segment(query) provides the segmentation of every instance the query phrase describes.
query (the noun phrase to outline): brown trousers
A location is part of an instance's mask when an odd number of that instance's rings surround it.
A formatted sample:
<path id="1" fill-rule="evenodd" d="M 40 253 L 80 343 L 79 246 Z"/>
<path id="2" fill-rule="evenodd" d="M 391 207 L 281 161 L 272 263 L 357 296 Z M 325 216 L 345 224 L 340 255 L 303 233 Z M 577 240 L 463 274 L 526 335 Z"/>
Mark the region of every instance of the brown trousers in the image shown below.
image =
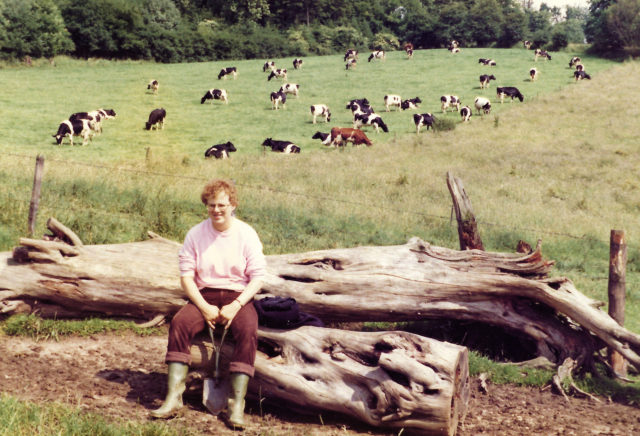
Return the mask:
<path id="1" fill-rule="evenodd" d="M 230 329 L 236 342 L 229 367 L 230 372 L 244 373 L 253 378 L 255 370 L 254 366 L 257 347 L 257 339 L 258 317 L 252 300 L 240 309 L 232 321 Z M 168 346 L 165 363 L 178 362 L 190 365 L 191 361 L 190 347 L 193 337 L 204 329 L 206 325 L 203 315 L 193 303 L 189 302 L 176 313 L 171 322 L 169 333 Z M 240 294 L 236 291 L 208 288 L 203 288 L 200 293 L 207 302 L 220 308 L 230 303 Z"/>

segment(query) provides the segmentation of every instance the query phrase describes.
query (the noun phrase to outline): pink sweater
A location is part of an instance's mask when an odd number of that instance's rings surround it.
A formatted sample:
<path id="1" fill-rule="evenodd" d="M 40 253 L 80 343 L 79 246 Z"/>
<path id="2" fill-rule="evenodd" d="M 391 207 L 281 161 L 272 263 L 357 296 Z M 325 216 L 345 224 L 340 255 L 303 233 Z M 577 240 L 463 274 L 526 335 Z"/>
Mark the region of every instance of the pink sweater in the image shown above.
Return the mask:
<path id="1" fill-rule="evenodd" d="M 251 279 L 262 278 L 266 275 L 266 260 L 262 251 L 262 244 L 255 230 L 248 224 L 234 217 L 231 227 L 224 232 L 220 232 L 214 229 L 210 219 L 204 221 L 190 229 L 185 238 L 183 246 L 179 253 L 179 267 L 181 276 L 193 276 L 199 289 L 207 287 L 236 290 L 242 292 Z"/>

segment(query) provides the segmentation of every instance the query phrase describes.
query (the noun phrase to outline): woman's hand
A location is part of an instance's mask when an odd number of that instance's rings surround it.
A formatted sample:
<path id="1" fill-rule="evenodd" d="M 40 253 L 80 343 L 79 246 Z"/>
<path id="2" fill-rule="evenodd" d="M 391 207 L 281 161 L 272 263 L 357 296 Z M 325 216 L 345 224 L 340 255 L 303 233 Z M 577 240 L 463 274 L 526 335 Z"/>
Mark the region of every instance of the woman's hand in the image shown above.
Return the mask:
<path id="1" fill-rule="evenodd" d="M 201 308 L 201 312 L 206 322 L 211 328 L 215 328 L 215 323 L 221 322 L 220 315 L 221 311 L 216 305 L 206 304 Z"/>
<path id="2" fill-rule="evenodd" d="M 237 300 L 235 300 L 230 303 L 224 306 L 220 309 L 219 318 L 219 322 L 226 324 L 230 324 L 233 319 L 241 308 L 242 308 L 242 304 Z"/>

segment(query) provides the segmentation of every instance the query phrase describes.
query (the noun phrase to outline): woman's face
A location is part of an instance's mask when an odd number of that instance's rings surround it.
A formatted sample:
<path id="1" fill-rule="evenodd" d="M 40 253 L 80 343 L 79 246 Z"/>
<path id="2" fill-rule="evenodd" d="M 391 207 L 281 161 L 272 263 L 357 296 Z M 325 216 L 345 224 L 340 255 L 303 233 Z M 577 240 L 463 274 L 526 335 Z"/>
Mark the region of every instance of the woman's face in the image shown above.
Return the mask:
<path id="1" fill-rule="evenodd" d="M 220 191 L 213 197 L 208 199 L 207 204 L 208 215 L 211 219 L 214 228 L 219 231 L 225 231 L 230 227 L 233 219 L 233 214 L 235 207 L 230 204 L 228 195 L 225 191 Z"/>

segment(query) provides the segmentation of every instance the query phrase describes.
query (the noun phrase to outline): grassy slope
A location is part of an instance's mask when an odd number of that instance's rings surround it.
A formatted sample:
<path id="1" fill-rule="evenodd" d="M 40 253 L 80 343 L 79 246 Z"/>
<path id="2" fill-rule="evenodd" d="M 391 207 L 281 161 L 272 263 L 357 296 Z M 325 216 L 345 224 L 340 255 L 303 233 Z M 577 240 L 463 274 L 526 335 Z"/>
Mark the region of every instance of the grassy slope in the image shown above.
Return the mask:
<path id="1" fill-rule="evenodd" d="M 638 223 L 637 107 L 628 104 L 638 100 L 638 63 L 617 66 L 601 59 L 582 58 L 594 80 L 574 84 L 567 62 L 573 53 L 553 53 L 553 62 L 533 62 L 532 52 L 522 50 L 466 49 L 456 56 L 444 50 L 418 51 L 410 62 L 401 52 L 390 53 L 386 62 L 361 62 L 356 70 L 347 72 L 340 56 L 306 58 L 303 70 L 290 72 L 290 82 L 301 83 L 300 99 L 291 98 L 285 111 L 271 111 L 268 96 L 281 82 L 267 81 L 259 61 L 162 65 L 148 63 L 58 60 L 58 66 L 0 70 L 7 91 L 1 96 L 3 141 L 0 145 L 0 200 L 8 206 L 0 210 L 0 244 L 7 250 L 25 230 L 34 154 L 45 153 L 47 160 L 38 232 L 42 233 L 46 216 L 55 216 L 78 232 L 86 243 L 105 243 L 141 239 L 149 228 L 177 240 L 205 214 L 196 199 L 202 182 L 217 175 L 234 178 L 242 191 L 241 215 L 257 226 L 269 253 L 369 244 L 401 243 L 415 234 L 436 244 L 457 247 L 457 233 L 449 221 L 451 203 L 444 179 L 449 169 L 462 178 L 474 205 L 487 249 L 512 251 L 518 239 L 543 239 L 545 255 L 557 261 L 557 274 L 570 276 L 585 293 L 606 301 L 609 230 L 616 227 L 629 231 L 628 307 L 627 327 L 640 332 L 639 302 L 633 291 L 638 285 L 638 247 L 633 232 Z M 383 95 L 394 92 L 406 98 L 418 96 L 424 101 L 420 110 L 439 114 L 439 95 L 455 93 L 469 106 L 476 95 L 485 95 L 495 101 L 495 85 L 518 86 L 526 102 L 496 104 L 490 117 L 474 116 L 469 124 L 456 127 L 455 131 L 415 135 L 410 111 L 383 113 Z M 328 131 L 330 126 L 351 124 L 346 100 L 367 97 L 389 125 L 391 133 L 369 133 L 376 143 L 371 149 L 332 150 L 309 138 L 317 130 Z M 105 122 L 105 132 L 88 147 L 55 147 L 51 137 L 60 121 L 73 112 L 99 107 L 116 108 L 118 119 Z M 304 150 L 298 157 L 264 153 L 260 144 L 267 136 L 296 141 Z M 204 160 L 201 155 L 210 144 L 232 140 L 239 150 L 229 162 Z M 167 127 L 159 133 L 141 129 L 148 114 L 155 106 L 168 109 Z M 308 105 L 323 102 L 332 107 L 333 118 L 329 126 L 309 122 Z M 231 104 L 199 105 L 200 96 L 210 87 L 224 87 L 229 91 Z M 239 80 L 216 80 L 220 67 L 237 65 Z M 479 90 L 478 75 L 489 71 L 498 77 L 488 90 Z M 145 93 L 146 83 L 153 77 L 161 81 L 159 96 Z M 499 66 L 492 68 L 477 64 L 480 57 L 495 58 Z M 538 82 L 529 82 L 528 69 L 535 65 L 541 72 Z M 277 65 L 290 69 L 291 59 L 276 59 Z M 439 115 L 458 121 L 457 113 Z"/>

